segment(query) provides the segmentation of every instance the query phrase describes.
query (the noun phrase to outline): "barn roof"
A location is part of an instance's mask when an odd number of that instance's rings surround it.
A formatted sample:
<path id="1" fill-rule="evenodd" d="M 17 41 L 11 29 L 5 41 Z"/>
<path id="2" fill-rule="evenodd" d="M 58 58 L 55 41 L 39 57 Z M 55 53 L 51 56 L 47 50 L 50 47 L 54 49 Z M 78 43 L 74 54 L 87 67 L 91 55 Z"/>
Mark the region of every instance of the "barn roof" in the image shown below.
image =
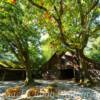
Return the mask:
<path id="1" fill-rule="evenodd" d="M 47 62 L 43 65 L 44 69 L 44 70 L 49 69 L 55 68 L 56 67 L 58 69 L 65 69 L 69 67 L 73 67 L 73 64 L 75 60 L 75 57 L 69 52 L 64 52 L 60 54 L 56 53 L 50 58 L 48 62 Z"/>

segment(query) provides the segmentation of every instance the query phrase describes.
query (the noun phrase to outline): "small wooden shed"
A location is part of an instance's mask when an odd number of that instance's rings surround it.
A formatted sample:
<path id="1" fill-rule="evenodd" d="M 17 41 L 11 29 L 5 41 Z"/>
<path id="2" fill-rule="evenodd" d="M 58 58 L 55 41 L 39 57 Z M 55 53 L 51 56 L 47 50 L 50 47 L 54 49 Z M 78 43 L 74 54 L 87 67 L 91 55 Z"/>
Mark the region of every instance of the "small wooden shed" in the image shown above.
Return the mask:
<path id="1" fill-rule="evenodd" d="M 19 68 L 20 69 L 16 68 L 18 69 L 10 68 L 6 68 L 2 66 L 0 66 L 0 81 L 10 81 L 21 80 L 25 80 L 25 75 L 26 77 L 25 73 L 25 69 Z"/>
<path id="2" fill-rule="evenodd" d="M 44 71 L 43 75 L 48 78 L 48 74 L 50 79 L 50 75 L 56 78 L 61 79 L 71 79 L 77 76 L 79 76 L 79 71 L 80 73 L 79 69 L 80 69 L 78 64 L 77 63 L 77 58 L 75 56 L 68 52 L 64 52 L 60 54 L 59 53 L 55 53 L 50 59 L 47 63 L 44 64 L 43 69 L 43 73 Z"/>

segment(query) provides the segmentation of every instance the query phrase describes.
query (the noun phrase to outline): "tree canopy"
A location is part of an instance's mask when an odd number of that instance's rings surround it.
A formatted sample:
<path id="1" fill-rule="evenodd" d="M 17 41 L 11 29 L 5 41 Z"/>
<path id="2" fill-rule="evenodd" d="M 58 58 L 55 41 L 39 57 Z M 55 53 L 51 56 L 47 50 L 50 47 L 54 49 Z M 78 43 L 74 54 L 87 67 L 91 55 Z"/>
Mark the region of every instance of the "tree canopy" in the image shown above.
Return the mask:
<path id="1" fill-rule="evenodd" d="M 100 59 L 98 56 L 100 53 L 99 51 L 100 47 L 98 46 L 100 38 L 100 0 L 22 0 L 24 1 L 18 0 L 1 0 L 0 3 L 0 52 L 5 53 L 3 52 L 8 52 L 12 54 L 23 67 L 26 68 L 26 76 L 31 77 L 30 72 L 31 72 L 31 68 L 39 68 L 41 64 L 42 64 L 49 60 L 52 55 L 56 52 L 61 53 L 59 52 L 68 51 L 73 52 L 75 53 L 77 57 L 79 62 L 78 63 L 81 69 L 82 74 L 81 77 L 83 77 L 85 72 L 86 77 L 90 78 L 87 71 L 88 67 L 86 63 L 85 55 L 85 50 L 89 49 L 88 47 L 91 42 L 91 40 L 96 40 L 91 48 L 91 49 L 87 55 L 89 57 L 97 60 L 98 62 Z"/>

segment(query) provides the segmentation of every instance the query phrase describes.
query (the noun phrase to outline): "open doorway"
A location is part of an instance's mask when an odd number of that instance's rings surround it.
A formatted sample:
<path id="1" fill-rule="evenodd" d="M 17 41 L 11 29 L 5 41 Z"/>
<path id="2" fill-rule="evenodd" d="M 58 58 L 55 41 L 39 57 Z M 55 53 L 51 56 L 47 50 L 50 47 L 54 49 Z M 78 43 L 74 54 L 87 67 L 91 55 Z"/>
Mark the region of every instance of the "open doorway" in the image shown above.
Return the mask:
<path id="1" fill-rule="evenodd" d="M 70 80 L 74 78 L 74 69 L 72 68 L 67 68 L 69 69 L 64 69 L 60 70 L 60 79 L 66 79 Z"/>

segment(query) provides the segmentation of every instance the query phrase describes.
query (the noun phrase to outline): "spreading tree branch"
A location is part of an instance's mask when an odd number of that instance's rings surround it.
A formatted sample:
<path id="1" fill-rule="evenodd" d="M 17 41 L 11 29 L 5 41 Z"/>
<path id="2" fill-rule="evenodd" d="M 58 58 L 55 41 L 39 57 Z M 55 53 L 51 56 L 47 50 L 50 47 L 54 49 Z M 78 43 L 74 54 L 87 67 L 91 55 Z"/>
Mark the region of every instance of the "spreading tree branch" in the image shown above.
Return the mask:
<path id="1" fill-rule="evenodd" d="M 94 2 L 93 3 L 86 13 L 87 16 L 97 5 L 99 1 L 100 0 L 97 0 Z"/>
<path id="2" fill-rule="evenodd" d="M 99 26 L 95 28 L 92 32 L 92 34 L 96 33 L 96 32 L 100 31 L 100 24 Z"/>
<path id="3" fill-rule="evenodd" d="M 59 13 L 57 8 L 54 4 L 55 2 L 51 0 L 50 0 L 51 4 L 52 4 L 57 15 L 58 17 L 59 15 Z"/>
<path id="4" fill-rule="evenodd" d="M 61 15 L 59 16 L 56 17 L 56 16 L 52 14 L 53 19 L 54 18 L 58 25 L 59 31 L 60 29 L 61 38 L 60 38 L 63 43 L 69 47 L 70 46 L 65 40 L 65 35 L 64 37 L 62 26 L 61 17 L 63 13 L 62 14 L 63 8 L 62 4 L 63 6 L 63 0 L 61 0 L 60 3 L 60 9 L 59 13 L 56 7 L 55 5 L 54 8 L 54 9 L 57 15 L 58 15 L 58 13 Z M 28 1 L 34 6 L 47 12 L 48 12 L 48 9 L 38 4 L 31 0 Z M 57 17 L 58 17 L 58 18 L 57 19 Z"/>
<path id="5" fill-rule="evenodd" d="M 59 14 L 60 12 L 60 18 L 62 16 L 64 11 L 63 6 L 63 0 L 60 0 L 60 9 Z"/>
<path id="6" fill-rule="evenodd" d="M 40 9 L 41 9 L 46 12 L 49 12 L 48 9 L 36 3 L 32 0 L 28 0 L 32 5 Z M 55 15 L 52 14 L 52 17 L 57 21 L 58 20 Z"/>
<path id="7" fill-rule="evenodd" d="M 36 3 L 32 0 L 28 0 L 32 5 L 36 7 L 45 11 L 48 11 L 46 8 Z"/>
<path id="8" fill-rule="evenodd" d="M 85 17 L 84 14 L 81 2 L 81 0 L 77 0 L 77 3 L 79 7 L 79 11 L 81 20 L 81 26 L 83 27 L 85 23 L 84 20 Z"/>

